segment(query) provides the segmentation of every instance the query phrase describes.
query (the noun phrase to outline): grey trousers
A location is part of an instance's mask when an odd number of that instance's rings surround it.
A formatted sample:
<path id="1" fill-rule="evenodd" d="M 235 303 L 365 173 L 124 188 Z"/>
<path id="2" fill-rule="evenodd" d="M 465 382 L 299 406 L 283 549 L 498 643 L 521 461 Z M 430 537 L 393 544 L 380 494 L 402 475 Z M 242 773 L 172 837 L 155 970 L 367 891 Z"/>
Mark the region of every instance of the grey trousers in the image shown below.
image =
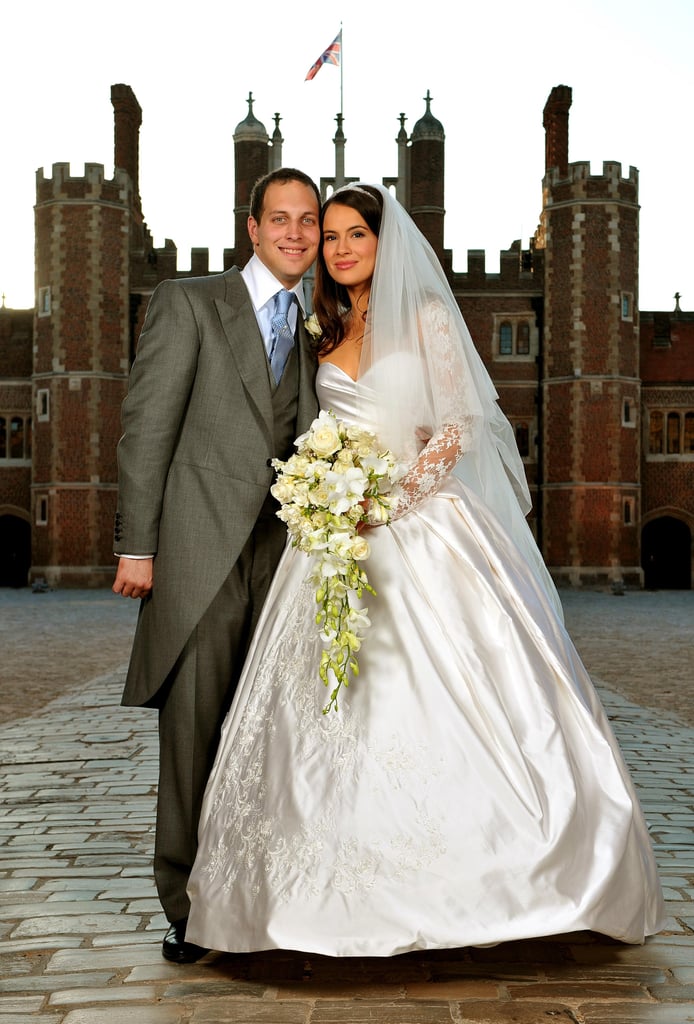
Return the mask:
<path id="1" fill-rule="evenodd" d="M 154 875 L 161 904 L 169 921 L 174 922 L 188 916 L 189 904 L 186 887 L 197 849 L 197 830 L 205 786 L 214 762 L 224 718 L 230 706 L 259 614 L 286 539 L 286 527 L 270 512 L 260 517 L 252 534 L 222 587 L 192 633 L 158 697 L 160 762 L 154 864 Z"/>

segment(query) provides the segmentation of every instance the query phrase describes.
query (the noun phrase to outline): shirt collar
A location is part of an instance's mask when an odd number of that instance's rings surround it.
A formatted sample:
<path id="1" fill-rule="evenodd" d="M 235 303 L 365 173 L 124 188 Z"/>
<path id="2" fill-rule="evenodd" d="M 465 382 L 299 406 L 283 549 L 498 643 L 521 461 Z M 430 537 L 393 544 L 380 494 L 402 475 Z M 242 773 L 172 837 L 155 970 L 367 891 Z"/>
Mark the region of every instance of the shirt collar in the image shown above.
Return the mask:
<path id="1" fill-rule="evenodd" d="M 265 306 L 284 285 L 279 282 L 255 253 L 241 271 L 241 275 L 248 289 L 256 313 Z M 290 291 L 296 296 L 302 316 L 306 315 L 302 280 L 300 280 Z"/>

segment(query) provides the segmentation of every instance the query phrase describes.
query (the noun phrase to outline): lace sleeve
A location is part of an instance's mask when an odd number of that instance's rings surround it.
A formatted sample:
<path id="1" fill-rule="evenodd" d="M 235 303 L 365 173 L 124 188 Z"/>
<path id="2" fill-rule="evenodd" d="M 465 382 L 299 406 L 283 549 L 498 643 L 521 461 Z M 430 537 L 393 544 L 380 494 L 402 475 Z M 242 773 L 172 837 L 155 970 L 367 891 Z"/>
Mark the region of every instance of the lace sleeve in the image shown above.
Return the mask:
<path id="1" fill-rule="evenodd" d="M 434 427 L 419 425 L 415 432 L 419 454 L 401 481 L 392 500 L 390 520 L 395 520 L 418 507 L 423 501 L 438 491 L 446 478 L 466 452 L 473 450 L 477 446 L 480 421 L 476 401 L 470 391 L 469 375 L 464 360 L 459 357 L 459 348 L 454 342 L 449 312 L 444 303 L 434 298 L 422 311 L 419 325 L 422 350 L 425 356 L 432 397 L 428 408 L 434 420 Z"/>
<path id="2" fill-rule="evenodd" d="M 391 500 L 391 508 L 390 521 L 395 521 L 415 509 L 427 498 L 438 492 L 446 478 L 466 451 L 471 435 L 470 424 L 452 423 L 447 425 L 428 440 L 416 461 L 399 483 Z"/>

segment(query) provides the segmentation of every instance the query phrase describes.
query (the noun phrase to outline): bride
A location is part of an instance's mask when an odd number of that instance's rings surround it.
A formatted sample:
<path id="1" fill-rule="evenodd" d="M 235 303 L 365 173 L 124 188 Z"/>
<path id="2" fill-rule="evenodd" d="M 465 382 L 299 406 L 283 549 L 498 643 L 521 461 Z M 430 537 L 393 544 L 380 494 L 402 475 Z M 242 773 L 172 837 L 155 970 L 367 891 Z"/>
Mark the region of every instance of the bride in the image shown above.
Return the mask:
<path id="1" fill-rule="evenodd" d="M 530 499 L 513 435 L 434 253 L 400 204 L 381 186 L 353 184 L 336 191 L 324 206 L 314 305 L 321 325 L 317 387 L 320 404 L 342 420 L 368 428 L 409 467 L 399 486 L 388 525 L 369 528 L 369 631 L 359 655 L 360 672 L 342 696 L 338 713 L 321 714 L 327 695 L 317 676 L 322 647 L 315 624 L 316 607 L 307 556 L 288 546 L 275 576 L 223 734 L 201 814 L 198 854 L 189 885 L 191 907 L 186 940 L 208 948 L 238 952 L 282 948 L 338 956 L 386 956 L 413 950 L 488 944 L 586 929 L 636 944 L 663 926 L 663 904 L 652 849 L 631 780 L 594 688 L 563 626 L 559 598 L 525 521 Z"/>

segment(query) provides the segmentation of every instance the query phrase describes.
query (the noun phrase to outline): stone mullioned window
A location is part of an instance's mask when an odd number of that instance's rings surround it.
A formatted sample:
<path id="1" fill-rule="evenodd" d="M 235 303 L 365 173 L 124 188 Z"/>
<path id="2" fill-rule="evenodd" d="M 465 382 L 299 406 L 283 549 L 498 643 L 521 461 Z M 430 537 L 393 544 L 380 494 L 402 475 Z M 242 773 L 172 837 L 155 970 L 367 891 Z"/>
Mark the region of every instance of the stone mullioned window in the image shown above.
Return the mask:
<path id="1" fill-rule="evenodd" d="M 647 455 L 648 459 L 669 458 L 694 459 L 694 409 L 650 409 L 648 419 L 648 440 Z"/>

